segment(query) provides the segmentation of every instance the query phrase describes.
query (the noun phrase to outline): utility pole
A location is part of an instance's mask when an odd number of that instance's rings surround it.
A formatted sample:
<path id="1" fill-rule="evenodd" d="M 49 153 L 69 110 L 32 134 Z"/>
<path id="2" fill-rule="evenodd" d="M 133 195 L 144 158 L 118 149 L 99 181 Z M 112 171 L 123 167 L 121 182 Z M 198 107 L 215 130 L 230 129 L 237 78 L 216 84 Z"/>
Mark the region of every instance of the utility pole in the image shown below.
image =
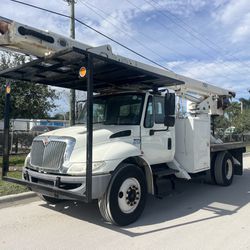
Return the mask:
<path id="1" fill-rule="evenodd" d="M 70 37 L 73 39 L 75 39 L 75 2 L 76 4 L 75 0 L 63 0 L 65 1 L 69 4 L 70 8 Z M 76 90 L 72 89 L 70 91 L 70 105 L 69 120 L 70 126 L 75 125 L 75 105 L 76 101 L 75 100 L 75 91 Z"/>
<path id="2" fill-rule="evenodd" d="M 241 107 L 241 115 L 243 113 L 244 105 L 242 100 L 240 101 Z"/>

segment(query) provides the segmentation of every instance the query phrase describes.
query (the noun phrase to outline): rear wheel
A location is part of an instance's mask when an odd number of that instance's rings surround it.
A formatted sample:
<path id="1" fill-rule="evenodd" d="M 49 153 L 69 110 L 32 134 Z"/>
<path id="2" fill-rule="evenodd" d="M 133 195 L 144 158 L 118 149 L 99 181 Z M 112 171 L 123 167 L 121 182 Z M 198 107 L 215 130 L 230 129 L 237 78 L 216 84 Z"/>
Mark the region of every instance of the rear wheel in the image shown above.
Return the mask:
<path id="1" fill-rule="evenodd" d="M 232 183 L 234 175 L 234 164 L 232 156 L 229 152 L 225 151 L 223 152 L 219 152 L 216 157 L 215 164 L 214 172 L 215 174 L 215 178 L 216 184 L 223 186 L 228 186 Z"/>
<path id="2" fill-rule="evenodd" d="M 124 164 L 113 176 L 108 188 L 106 192 L 103 197 L 99 201 L 99 208 L 102 215 L 105 220 L 121 226 L 124 226 L 130 224 L 138 219 L 142 212 L 145 206 L 147 192 L 145 176 L 142 170 L 138 166 L 130 164 Z"/>
<path id="3" fill-rule="evenodd" d="M 214 185 L 216 184 L 215 179 L 215 172 L 214 174 L 215 163 L 216 155 L 211 155 L 210 169 L 205 172 L 205 183 L 209 184 Z"/>

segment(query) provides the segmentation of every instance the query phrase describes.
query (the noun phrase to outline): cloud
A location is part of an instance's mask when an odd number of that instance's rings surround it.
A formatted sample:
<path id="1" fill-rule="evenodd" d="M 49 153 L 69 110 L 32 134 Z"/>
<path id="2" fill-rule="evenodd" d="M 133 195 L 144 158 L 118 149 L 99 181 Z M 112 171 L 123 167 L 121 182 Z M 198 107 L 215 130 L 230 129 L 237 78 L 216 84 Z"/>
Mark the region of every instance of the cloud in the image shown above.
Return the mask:
<path id="1" fill-rule="evenodd" d="M 250 13 L 247 13 L 242 19 L 239 25 L 235 29 L 232 36 L 232 39 L 234 43 L 239 42 L 245 40 L 245 41 L 249 39 L 250 37 Z"/>
<path id="2" fill-rule="evenodd" d="M 193 60 L 195 61 L 175 61 L 167 63 L 167 67 L 176 72 L 183 75 L 212 84 L 219 87 L 225 88 L 231 90 L 236 91 L 238 97 L 244 97 L 248 99 L 249 95 L 248 91 L 250 79 L 250 75 L 246 73 L 246 69 L 240 64 L 236 61 L 225 61 L 219 60 L 211 62 Z M 246 62 L 246 68 L 248 63 L 250 66 L 250 61 Z"/>
<path id="3" fill-rule="evenodd" d="M 221 21 L 223 24 L 228 25 L 234 24 L 240 21 L 242 17 L 243 16 L 247 13 L 249 12 L 250 8 L 249 1 L 247 0 L 240 0 L 234 1 L 236 0 L 231 0 L 225 5 L 224 5 L 222 9 L 221 8 L 217 14 L 217 19 Z"/>
<path id="4" fill-rule="evenodd" d="M 228 31 L 231 31 L 231 40 L 233 43 L 240 42 L 247 40 L 250 36 L 250 7 L 249 0 L 231 0 L 226 4 L 222 5 L 214 15 L 215 18 L 217 22 L 221 23 L 224 27 L 224 28 L 228 28 Z"/>

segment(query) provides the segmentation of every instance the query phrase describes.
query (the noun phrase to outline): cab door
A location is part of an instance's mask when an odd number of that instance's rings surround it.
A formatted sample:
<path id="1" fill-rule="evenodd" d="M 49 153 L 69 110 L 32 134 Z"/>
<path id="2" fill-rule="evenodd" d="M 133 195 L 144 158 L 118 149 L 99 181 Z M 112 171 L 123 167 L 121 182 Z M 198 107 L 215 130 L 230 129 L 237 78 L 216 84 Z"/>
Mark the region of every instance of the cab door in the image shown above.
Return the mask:
<path id="1" fill-rule="evenodd" d="M 169 128 L 164 125 L 165 114 L 164 107 L 164 96 L 155 96 L 149 95 L 147 103 L 144 118 L 144 120 L 141 131 L 141 146 L 144 156 L 150 164 L 156 164 L 168 162 L 173 160 L 174 154 L 174 128 Z"/>

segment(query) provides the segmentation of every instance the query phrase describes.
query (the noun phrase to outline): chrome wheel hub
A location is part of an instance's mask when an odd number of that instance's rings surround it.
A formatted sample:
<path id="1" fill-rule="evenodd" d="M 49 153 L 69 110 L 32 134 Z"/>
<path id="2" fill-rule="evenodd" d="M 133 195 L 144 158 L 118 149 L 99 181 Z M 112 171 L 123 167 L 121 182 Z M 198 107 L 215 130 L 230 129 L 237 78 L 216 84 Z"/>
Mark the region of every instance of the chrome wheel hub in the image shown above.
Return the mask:
<path id="1" fill-rule="evenodd" d="M 230 180 L 233 174 L 233 165 L 231 160 L 229 158 L 226 163 L 226 177 L 229 181 Z"/>

